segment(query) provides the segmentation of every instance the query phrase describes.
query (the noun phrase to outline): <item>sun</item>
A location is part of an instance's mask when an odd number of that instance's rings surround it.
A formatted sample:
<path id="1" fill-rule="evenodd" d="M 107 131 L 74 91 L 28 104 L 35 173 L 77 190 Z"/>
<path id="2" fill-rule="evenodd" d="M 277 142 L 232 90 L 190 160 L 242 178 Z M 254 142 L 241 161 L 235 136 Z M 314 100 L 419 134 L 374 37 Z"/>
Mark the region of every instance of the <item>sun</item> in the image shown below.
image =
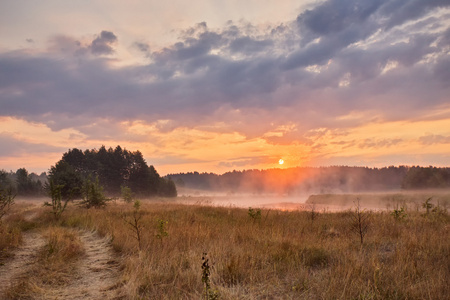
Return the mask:
<path id="1" fill-rule="evenodd" d="M 282 159 L 280 159 L 279 162 L 280 165 L 284 164 L 284 160 Z"/>

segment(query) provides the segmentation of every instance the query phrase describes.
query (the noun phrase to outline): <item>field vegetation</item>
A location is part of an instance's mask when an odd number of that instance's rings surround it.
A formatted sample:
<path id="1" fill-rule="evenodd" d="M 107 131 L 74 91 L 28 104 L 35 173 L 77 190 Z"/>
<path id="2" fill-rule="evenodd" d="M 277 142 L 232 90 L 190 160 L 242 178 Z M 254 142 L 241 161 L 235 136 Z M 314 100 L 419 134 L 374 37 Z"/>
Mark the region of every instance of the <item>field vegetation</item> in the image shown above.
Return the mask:
<path id="1" fill-rule="evenodd" d="M 82 257 L 84 250 L 75 233 L 80 230 L 93 230 L 110 239 L 116 258 L 120 265 L 120 273 L 117 277 L 117 299 L 445 299 L 450 293 L 450 268 L 449 217 L 445 206 L 429 201 L 432 207 L 428 209 L 423 198 L 424 207 L 411 209 L 408 205 L 371 213 L 363 209 L 352 209 L 336 213 L 309 211 L 287 211 L 182 205 L 161 197 L 160 201 L 140 201 L 139 205 L 118 201 L 109 203 L 104 209 L 87 209 L 71 203 L 57 219 L 46 206 L 32 209 L 18 202 L 2 222 L 0 244 L 2 251 L 2 261 L 6 261 L 20 243 L 22 234 L 31 231 L 39 231 L 46 241 L 29 276 L 4 291 L 11 299 L 45 298 L 45 291 L 53 285 L 60 285 L 69 280 L 68 268 Z M 363 215 L 364 241 L 354 227 L 359 213 Z M 39 216 L 31 222 L 26 220 L 31 211 Z"/>

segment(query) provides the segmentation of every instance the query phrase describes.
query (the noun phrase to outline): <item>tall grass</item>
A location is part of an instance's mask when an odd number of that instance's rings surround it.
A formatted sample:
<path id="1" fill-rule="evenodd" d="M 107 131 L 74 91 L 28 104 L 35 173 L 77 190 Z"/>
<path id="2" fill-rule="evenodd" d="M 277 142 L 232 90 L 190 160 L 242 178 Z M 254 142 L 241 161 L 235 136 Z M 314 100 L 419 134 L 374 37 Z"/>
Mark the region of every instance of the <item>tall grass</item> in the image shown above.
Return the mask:
<path id="1" fill-rule="evenodd" d="M 4 261 L 13 255 L 14 250 L 21 244 L 22 238 L 22 232 L 35 228 L 37 225 L 34 221 L 28 220 L 24 212 L 31 207 L 30 204 L 18 203 L 13 205 L 8 213 L 0 223 L 0 267 L 4 262 Z"/>
<path id="2" fill-rule="evenodd" d="M 114 249 L 123 257 L 123 280 L 125 292 L 130 298 L 173 299 L 200 299 L 204 294 L 204 286 L 202 282 L 202 253 L 208 253 L 211 270 L 210 277 L 211 288 L 218 292 L 221 299 L 296 299 L 300 298 L 311 299 L 445 299 L 450 292 L 448 284 L 450 280 L 448 230 L 449 218 L 447 214 L 437 217 L 425 215 L 421 212 L 408 211 L 408 218 L 399 222 L 388 212 L 374 213 L 362 247 L 359 238 L 351 233 L 350 211 L 338 213 L 322 213 L 312 222 L 309 212 L 262 211 L 264 218 L 259 222 L 255 222 L 244 209 L 218 207 L 186 206 L 174 204 L 144 202 L 141 208 L 143 232 L 140 250 L 132 231 L 122 220 L 123 213 L 132 216 L 133 205 L 111 205 L 104 210 L 85 210 L 71 207 L 63 220 L 66 225 L 97 229 L 101 234 L 112 236 Z M 158 238 L 158 223 L 161 219 L 167 221 L 165 229 L 167 233 L 163 244 Z"/>
<path id="3" fill-rule="evenodd" d="M 51 226 L 41 230 L 46 241 L 44 247 L 37 252 L 35 260 L 29 269 L 23 271 L 19 278 L 15 278 L 14 284 L 6 290 L 4 296 L 8 299 L 51 299 L 51 297 L 47 297 L 48 291 L 69 284 L 73 278 L 73 273 L 78 260 L 84 252 L 83 246 L 80 241 L 78 234 L 75 229 Z"/>
<path id="4" fill-rule="evenodd" d="M 449 215 L 444 211 L 428 212 L 423 210 L 407 209 L 405 218 L 396 218 L 388 211 L 372 213 L 362 247 L 359 237 L 352 233 L 352 211 L 315 214 L 313 220 L 309 211 L 261 211 L 262 218 L 255 222 L 246 209 L 175 204 L 143 201 L 139 209 L 141 230 L 140 247 L 132 229 L 123 219 L 132 218 L 135 211 L 133 204 L 111 203 L 104 209 L 86 209 L 70 204 L 59 220 L 55 220 L 49 213 L 42 215 L 34 226 L 40 227 L 48 242 L 42 250 L 36 272 L 45 282 L 33 280 L 24 281 L 9 292 L 27 291 L 28 295 L 43 293 L 48 284 L 64 283 L 70 264 L 76 264 L 83 251 L 76 236 L 76 229 L 95 229 L 101 234 L 111 237 L 113 247 L 122 265 L 121 281 L 123 294 L 129 299 L 205 299 L 203 254 L 208 253 L 209 288 L 219 295 L 219 299 L 446 299 L 450 293 L 450 270 Z M 9 219 L 4 225 L 25 224 L 21 216 Z M 161 234 L 161 220 L 164 220 L 164 241 L 157 237 Z M 15 225 L 19 236 L 24 226 Z"/>

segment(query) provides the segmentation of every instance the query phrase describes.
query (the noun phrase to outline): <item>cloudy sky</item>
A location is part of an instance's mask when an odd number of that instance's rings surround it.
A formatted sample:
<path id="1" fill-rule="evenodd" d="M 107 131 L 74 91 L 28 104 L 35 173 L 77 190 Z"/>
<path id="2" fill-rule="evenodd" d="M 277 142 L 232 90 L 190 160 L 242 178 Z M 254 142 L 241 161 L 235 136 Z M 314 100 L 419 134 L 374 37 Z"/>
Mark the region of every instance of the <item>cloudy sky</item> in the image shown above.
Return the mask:
<path id="1" fill-rule="evenodd" d="M 141 150 L 148 163 L 154 165 L 160 174 L 193 171 L 222 173 L 231 170 L 279 167 L 280 157 L 286 162 L 280 167 L 345 165 L 379 167 L 393 165 L 450 166 L 450 2 L 446 0 L 327 0 L 323 1 L 257 0 L 194 0 L 148 1 L 90 0 L 66 1 L 0 0 L 0 169 L 15 170 L 21 166 L 36 172 L 46 171 L 70 148 L 88 149 L 120 145 L 129 150 Z"/>

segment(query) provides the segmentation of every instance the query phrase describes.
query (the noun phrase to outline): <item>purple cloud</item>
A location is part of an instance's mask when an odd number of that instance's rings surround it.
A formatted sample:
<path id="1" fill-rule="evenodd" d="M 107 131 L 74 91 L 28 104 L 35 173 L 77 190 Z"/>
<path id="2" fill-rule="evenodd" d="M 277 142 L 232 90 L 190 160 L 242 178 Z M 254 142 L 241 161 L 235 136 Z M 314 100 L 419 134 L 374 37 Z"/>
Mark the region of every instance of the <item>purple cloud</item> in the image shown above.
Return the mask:
<path id="1" fill-rule="evenodd" d="M 77 39 L 62 35 L 52 39 L 49 52 L 33 54 L 23 51 L 0 52 L 0 115 L 27 119 L 45 123 L 55 130 L 72 127 L 89 132 L 93 136 L 101 135 L 101 130 L 94 130 L 88 126 L 95 120 L 123 121 L 141 119 L 149 123 L 159 120 L 171 120 L 172 128 L 201 126 L 221 121 L 228 130 L 242 132 L 250 137 L 270 131 L 273 126 L 289 123 L 296 124 L 298 132 L 295 136 L 301 141 L 303 132 L 316 128 L 344 128 L 368 122 L 366 118 L 347 119 L 337 118 L 355 111 L 370 111 L 379 118 L 386 120 L 408 119 L 447 104 L 450 91 L 449 57 L 447 51 L 450 30 L 445 24 L 440 8 L 449 6 L 448 1 L 412 1 L 380 0 L 364 2 L 353 0 L 328 0 L 300 14 L 296 20 L 265 27 L 230 22 L 222 28 L 211 29 L 203 22 L 181 32 L 178 42 L 157 51 L 150 49 L 147 43 L 137 42 L 133 44 L 151 61 L 147 64 L 112 68 L 102 55 L 114 55 L 114 47 L 120 41 L 113 32 L 103 31 L 91 42 L 84 43 Z"/>

